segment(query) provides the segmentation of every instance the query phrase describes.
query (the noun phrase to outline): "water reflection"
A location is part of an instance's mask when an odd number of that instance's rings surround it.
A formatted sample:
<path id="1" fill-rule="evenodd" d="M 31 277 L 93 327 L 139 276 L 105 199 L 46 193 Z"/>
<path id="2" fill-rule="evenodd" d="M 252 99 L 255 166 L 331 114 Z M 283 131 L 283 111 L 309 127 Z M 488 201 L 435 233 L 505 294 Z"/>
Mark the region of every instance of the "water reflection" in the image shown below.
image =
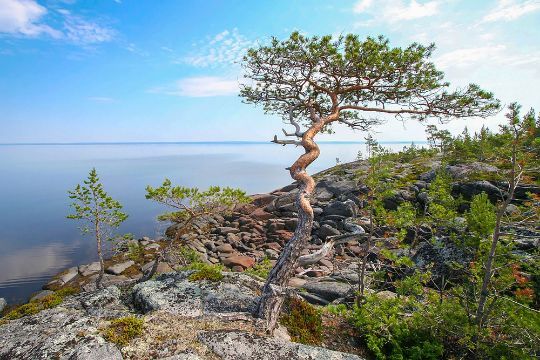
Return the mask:
<path id="1" fill-rule="evenodd" d="M 91 238 L 81 238 L 75 222 L 65 218 L 69 210 L 67 192 L 86 177 L 90 168 L 96 167 L 108 192 L 122 203 L 130 216 L 120 231 L 132 233 L 136 236 L 155 236 L 163 233 L 164 225 L 157 222 L 156 217 L 164 209 L 144 198 L 145 185 L 160 185 L 164 178 L 169 178 L 176 184 L 205 188 L 211 185 L 239 187 L 250 193 L 267 192 L 292 182 L 286 169 L 302 151 L 302 148 L 277 146 L 273 144 L 201 143 L 197 144 L 127 144 L 105 145 L 36 145 L 12 146 L 0 145 L 0 245 L 0 297 L 6 297 L 11 301 L 24 299 L 47 281 L 49 276 L 60 269 L 95 260 L 94 244 Z M 364 145 L 356 143 L 336 144 L 322 143 L 321 156 L 310 168 L 313 173 L 334 165 L 337 157 L 343 162 L 354 160 L 359 150 L 364 150 Z M 404 144 L 393 144 L 393 148 L 401 148 Z"/>

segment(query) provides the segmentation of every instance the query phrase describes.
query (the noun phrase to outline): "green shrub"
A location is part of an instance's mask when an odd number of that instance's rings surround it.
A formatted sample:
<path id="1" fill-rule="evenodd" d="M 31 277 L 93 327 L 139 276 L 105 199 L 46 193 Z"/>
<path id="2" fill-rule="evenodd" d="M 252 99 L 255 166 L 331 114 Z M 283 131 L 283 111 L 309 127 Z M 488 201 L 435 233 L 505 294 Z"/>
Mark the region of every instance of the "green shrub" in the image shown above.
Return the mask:
<path id="1" fill-rule="evenodd" d="M 136 262 L 140 262 L 144 260 L 144 246 L 137 242 L 137 243 L 132 242 L 128 244 L 128 258 L 133 261 Z"/>
<path id="2" fill-rule="evenodd" d="M 81 291 L 79 288 L 73 287 L 65 287 L 56 291 L 55 294 L 63 298 L 65 298 L 65 297 L 77 294 Z"/>
<path id="3" fill-rule="evenodd" d="M 265 279 L 268 277 L 271 270 L 273 266 L 269 258 L 264 258 L 262 261 L 256 264 L 252 267 L 248 269 L 247 269 L 243 272 L 249 275 L 254 275 L 259 277 Z"/>
<path id="4" fill-rule="evenodd" d="M 280 321 L 287 329 L 293 341 L 304 344 L 319 345 L 322 341 L 322 333 L 323 329 L 321 312 L 317 309 L 305 301 L 295 298 L 289 298 L 285 304 L 285 315 L 282 316 Z"/>
<path id="5" fill-rule="evenodd" d="M 420 303 L 406 298 L 380 299 L 373 295 L 366 297 L 366 302 L 360 307 L 354 306 L 350 319 L 361 335 L 367 347 L 377 359 L 434 359 L 441 359 L 443 352 L 443 346 L 438 339 L 433 337 L 428 329 L 421 326 L 421 322 L 417 321 L 415 313 L 419 311 Z"/>
<path id="6" fill-rule="evenodd" d="M 219 282 L 223 279 L 222 268 L 220 265 L 210 265 L 199 263 L 195 266 L 191 267 L 197 270 L 197 271 L 189 276 L 189 281 L 197 281 L 206 280 L 215 282 Z"/>
<path id="7" fill-rule="evenodd" d="M 144 324 L 144 320 L 133 316 L 124 317 L 112 320 L 110 324 L 104 332 L 104 336 L 107 340 L 120 346 L 124 346 L 128 344 L 132 339 L 141 335 L 143 330 Z"/>

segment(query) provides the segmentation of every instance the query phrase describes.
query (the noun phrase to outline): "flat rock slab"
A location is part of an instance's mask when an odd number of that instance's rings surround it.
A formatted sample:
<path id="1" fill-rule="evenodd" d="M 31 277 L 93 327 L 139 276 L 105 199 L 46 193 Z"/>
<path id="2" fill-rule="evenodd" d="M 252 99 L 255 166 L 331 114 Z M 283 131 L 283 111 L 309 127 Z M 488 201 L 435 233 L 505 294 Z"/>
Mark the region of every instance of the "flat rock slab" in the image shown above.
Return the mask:
<path id="1" fill-rule="evenodd" d="M 345 297 L 351 291 L 351 287 L 346 283 L 331 281 L 318 281 L 316 282 L 310 282 L 303 284 L 302 288 L 313 294 L 330 302 L 336 300 L 336 299 Z"/>
<path id="2" fill-rule="evenodd" d="M 78 268 L 76 267 L 71 267 L 73 268 L 69 268 L 64 274 L 60 276 L 59 280 L 64 284 L 69 282 L 70 281 L 78 275 Z"/>
<path id="3" fill-rule="evenodd" d="M 255 259 L 249 256 L 235 255 L 234 256 L 230 256 L 222 260 L 223 265 L 230 267 L 239 266 L 243 267 L 244 269 L 252 267 L 255 263 Z"/>
<path id="4" fill-rule="evenodd" d="M 364 360 L 355 355 L 333 351 L 318 347 L 310 346 L 289 342 L 279 339 L 263 337 L 248 333 L 241 332 L 215 331 L 201 332 L 198 336 L 199 341 L 207 346 L 218 356 L 224 360 L 275 360 L 279 359 L 296 360 Z"/>
<path id="5" fill-rule="evenodd" d="M 135 262 L 131 260 L 125 262 L 116 264 L 111 266 L 106 269 L 106 272 L 111 274 L 118 275 L 122 274 L 124 271 L 130 267 L 135 264 Z"/>
<path id="6" fill-rule="evenodd" d="M 250 277 L 242 274 L 230 274 L 224 273 L 224 278 L 218 283 L 205 280 L 199 281 L 189 281 L 189 276 L 192 272 L 188 271 L 174 274 L 165 274 L 153 280 L 138 284 L 134 286 L 132 294 L 134 304 L 140 310 L 146 313 L 152 311 L 160 310 L 188 317 L 196 317 L 207 314 L 238 312 L 252 312 L 256 306 L 257 298 L 256 291 L 263 285 Z"/>
<path id="7" fill-rule="evenodd" d="M 78 267 L 78 271 L 81 276 L 89 276 L 94 274 L 100 271 L 100 263 L 98 262 L 94 262 L 86 265 L 82 265 Z"/>

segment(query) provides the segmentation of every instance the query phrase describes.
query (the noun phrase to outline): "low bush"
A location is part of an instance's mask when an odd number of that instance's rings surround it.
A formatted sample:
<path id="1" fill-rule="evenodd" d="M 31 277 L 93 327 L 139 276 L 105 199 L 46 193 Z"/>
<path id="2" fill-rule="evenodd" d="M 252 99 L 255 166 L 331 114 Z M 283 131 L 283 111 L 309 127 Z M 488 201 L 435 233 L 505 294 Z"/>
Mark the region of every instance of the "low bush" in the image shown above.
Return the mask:
<path id="1" fill-rule="evenodd" d="M 144 324 L 144 320 L 133 316 L 124 317 L 112 320 L 110 324 L 104 331 L 104 336 L 107 340 L 120 346 L 124 346 L 128 344 L 131 340 L 141 335 L 143 330 Z"/>
<path id="2" fill-rule="evenodd" d="M 207 281 L 220 282 L 223 278 L 222 267 L 218 265 L 209 265 L 200 263 L 196 263 L 196 265 L 192 264 L 191 268 L 197 271 L 189 276 L 189 280 L 194 281 L 209 280 Z"/>
<path id="3" fill-rule="evenodd" d="M 439 359 L 443 356 L 443 345 L 431 335 L 429 330 L 421 325 L 421 321 L 416 315 L 419 311 L 420 303 L 416 301 L 405 298 L 381 299 L 372 294 L 366 298 L 366 302 L 360 307 L 355 305 L 350 315 L 351 322 L 356 327 L 369 350 L 374 354 L 377 359 L 414 359 L 418 360 Z"/>
<path id="4" fill-rule="evenodd" d="M 256 264 L 252 267 L 248 269 L 247 269 L 243 272 L 249 275 L 254 275 L 259 277 L 265 279 L 267 278 L 273 266 L 269 258 L 264 258 L 262 261 Z"/>
<path id="5" fill-rule="evenodd" d="M 285 304 L 285 313 L 281 318 L 280 322 L 287 328 L 292 340 L 303 344 L 318 345 L 322 342 L 323 334 L 322 319 L 321 312 L 316 308 L 304 301 L 296 298 L 289 298 Z"/>

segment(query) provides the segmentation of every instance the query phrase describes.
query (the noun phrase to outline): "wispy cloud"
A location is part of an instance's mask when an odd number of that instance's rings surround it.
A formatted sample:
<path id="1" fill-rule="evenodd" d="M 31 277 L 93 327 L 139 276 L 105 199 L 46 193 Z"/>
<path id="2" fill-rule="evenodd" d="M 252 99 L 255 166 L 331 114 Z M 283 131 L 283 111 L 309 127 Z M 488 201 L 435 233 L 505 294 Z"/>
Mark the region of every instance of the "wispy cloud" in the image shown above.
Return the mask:
<path id="1" fill-rule="evenodd" d="M 432 16 L 438 13 L 440 4 L 440 1 L 423 1 L 409 0 L 405 1 L 401 0 L 382 0 L 375 2 L 372 0 L 361 0 L 356 2 L 353 8 L 353 12 L 360 14 L 367 14 L 371 16 L 376 20 L 381 20 L 385 22 L 395 22 L 412 20 L 420 18 Z"/>
<path id="2" fill-rule="evenodd" d="M 493 22 L 502 21 L 510 21 L 515 20 L 526 14 L 540 10 L 540 0 L 515 1 L 517 0 L 499 0 L 496 7 L 493 9 L 482 18 L 481 23 Z"/>
<path id="3" fill-rule="evenodd" d="M 57 38 L 63 36 L 60 32 L 43 23 L 43 17 L 47 14 L 48 10 L 39 4 L 34 0 L 0 0 L 0 33 L 22 36 L 35 37 L 44 34 Z"/>
<path id="4" fill-rule="evenodd" d="M 59 25 L 57 21 L 54 28 L 45 22 L 46 18 L 49 13 L 48 9 L 38 3 L 34 0 L 0 0 L 0 33 L 16 36 L 27 37 L 35 37 L 46 35 L 58 40 L 62 40 L 79 45 L 87 45 L 100 43 L 110 41 L 115 37 L 117 31 L 107 26 L 98 24 L 98 22 L 87 19 L 77 15 L 66 9 L 60 9 L 55 12 L 60 15 Z"/>
<path id="5" fill-rule="evenodd" d="M 200 77 L 195 77 L 183 78 L 168 86 L 162 87 L 158 87 L 148 90 L 152 93 L 158 93 L 176 96 L 189 97 L 204 97 L 227 96 L 238 94 L 239 88 L 239 84 L 237 80 L 221 77 L 204 76 Z"/>
<path id="6" fill-rule="evenodd" d="M 95 96 L 93 97 L 88 97 L 87 99 L 94 102 L 101 103 L 112 103 L 116 101 L 114 98 L 101 96 Z"/>
<path id="7" fill-rule="evenodd" d="M 254 46 L 255 42 L 248 39 L 240 33 L 235 27 L 232 31 L 225 30 L 211 37 L 207 38 L 204 42 L 199 42 L 192 45 L 198 49 L 176 61 L 182 63 L 186 63 L 193 66 L 200 67 L 206 67 L 224 65 L 229 65 L 237 63 L 241 60 L 248 48 Z"/>
<path id="8" fill-rule="evenodd" d="M 117 32 L 111 28 L 107 27 L 73 14 L 67 10 L 59 10 L 60 13 L 64 15 L 64 37 L 71 42 L 82 45 L 86 45 L 106 42 L 111 41 Z"/>
<path id="9" fill-rule="evenodd" d="M 540 53 L 517 54 L 511 51 L 505 45 L 497 44 L 478 47 L 464 48 L 448 52 L 435 59 L 435 62 L 443 69 L 455 68 L 460 69 L 468 68 L 485 64 L 494 65 L 517 66 L 525 66 L 535 64 L 540 64 Z"/>

